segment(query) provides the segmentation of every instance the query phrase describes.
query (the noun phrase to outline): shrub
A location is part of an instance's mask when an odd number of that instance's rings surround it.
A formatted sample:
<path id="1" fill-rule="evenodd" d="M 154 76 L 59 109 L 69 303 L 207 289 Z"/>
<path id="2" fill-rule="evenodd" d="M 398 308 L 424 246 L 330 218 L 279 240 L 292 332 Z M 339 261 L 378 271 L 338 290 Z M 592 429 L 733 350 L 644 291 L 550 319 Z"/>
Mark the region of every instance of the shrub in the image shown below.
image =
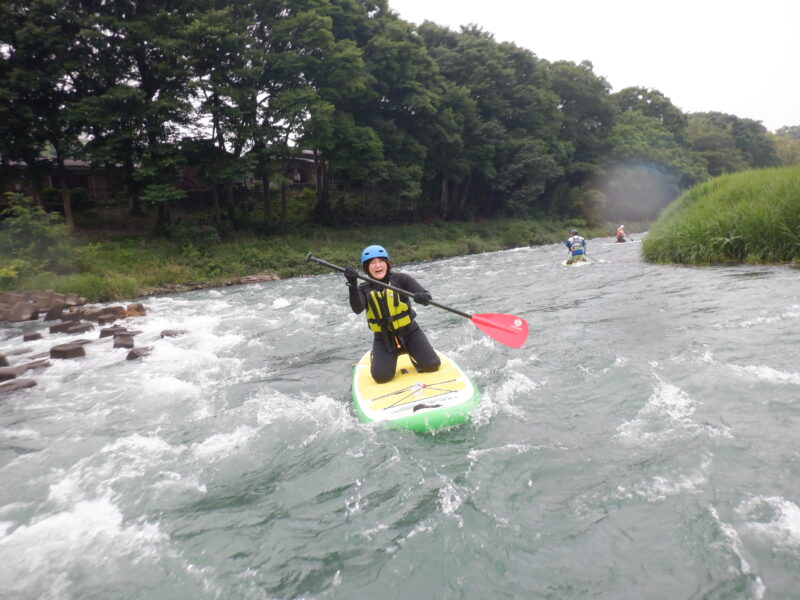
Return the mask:
<path id="1" fill-rule="evenodd" d="M 169 228 L 169 235 L 174 242 L 181 247 L 192 246 L 196 248 L 204 249 L 220 243 L 221 239 L 220 235 L 216 228 L 206 225 L 188 222 L 183 222 Z"/>
<path id="2" fill-rule="evenodd" d="M 6 194 L 10 205 L 0 213 L 5 218 L 0 227 L 0 256 L 7 257 L 3 262 L 13 259 L 18 259 L 19 276 L 46 270 L 65 272 L 71 268 L 73 263 L 72 246 L 69 231 L 61 216 L 46 212 L 34 204 L 31 199 L 14 192 Z"/>
<path id="3" fill-rule="evenodd" d="M 747 171 L 718 177 L 690 189 L 665 210 L 643 244 L 644 258 L 654 262 L 671 262 L 687 264 L 789 262 L 800 256 L 800 166 Z"/>

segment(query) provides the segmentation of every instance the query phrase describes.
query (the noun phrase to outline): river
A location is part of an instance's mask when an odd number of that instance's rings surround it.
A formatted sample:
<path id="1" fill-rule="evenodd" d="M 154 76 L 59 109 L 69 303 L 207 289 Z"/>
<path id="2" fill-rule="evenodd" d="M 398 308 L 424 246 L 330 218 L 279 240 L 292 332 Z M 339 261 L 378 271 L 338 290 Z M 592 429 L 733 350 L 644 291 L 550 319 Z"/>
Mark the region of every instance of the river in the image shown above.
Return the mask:
<path id="1" fill-rule="evenodd" d="M 482 390 L 482 400 L 470 423 L 427 435 L 359 423 L 350 404 L 351 369 L 372 339 L 362 316 L 351 314 L 342 275 L 321 270 L 316 276 L 146 299 L 147 316 L 130 320 L 138 346 L 152 345 L 152 354 L 134 362 L 95 332 L 79 336 L 51 335 L 27 344 L 36 353 L 73 338 L 93 337 L 85 358 L 59 361 L 34 375 L 38 385 L 0 399 L 0 597 L 18 599 L 291 599 L 688 598 L 723 599 L 800 598 L 800 271 L 787 267 L 746 266 L 697 268 L 651 265 L 640 260 L 640 243 L 616 244 L 608 237 L 588 241 L 594 266 L 564 268 L 565 247 L 552 245 L 461 257 L 403 266 L 444 304 L 472 313 L 511 313 L 527 319 L 532 333 L 518 351 L 498 344 L 465 319 L 434 307 L 419 307 L 419 321 L 436 347 L 455 359 Z M 46 324 L 33 322 L 0 328 L 0 354 L 19 347 L 22 331 L 46 330 Z M 181 337 L 159 337 L 164 329 L 185 330 Z"/>

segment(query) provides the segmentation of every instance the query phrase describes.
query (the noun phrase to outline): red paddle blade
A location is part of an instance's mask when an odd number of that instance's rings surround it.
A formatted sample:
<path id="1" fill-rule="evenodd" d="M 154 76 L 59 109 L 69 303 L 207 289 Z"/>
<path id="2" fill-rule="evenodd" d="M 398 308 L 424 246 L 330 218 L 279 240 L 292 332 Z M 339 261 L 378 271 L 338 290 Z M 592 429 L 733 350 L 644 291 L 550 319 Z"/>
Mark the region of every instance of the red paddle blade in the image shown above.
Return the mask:
<path id="1" fill-rule="evenodd" d="M 525 342 L 528 335 L 528 325 L 526 321 L 520 317 L 507 314 L 473 314 L 471 320 L 476 326 L 498 342 L 513 348 L 520 348 Z"/>

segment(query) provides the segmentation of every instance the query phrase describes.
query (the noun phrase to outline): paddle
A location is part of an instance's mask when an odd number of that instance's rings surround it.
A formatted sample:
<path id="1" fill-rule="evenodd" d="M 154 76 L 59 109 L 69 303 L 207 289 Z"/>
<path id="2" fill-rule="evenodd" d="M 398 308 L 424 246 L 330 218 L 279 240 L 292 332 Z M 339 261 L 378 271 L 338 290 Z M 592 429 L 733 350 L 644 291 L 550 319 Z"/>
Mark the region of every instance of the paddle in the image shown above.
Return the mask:
<path id="1" fill-rule="evenodd" d="M 429 304 L 469 319 L 482 331 L 500 343 L 513 348 L 520 348 L 526 340 L 528 333 L 528 323 L 520 317 L 507 314 L 497 314 L 493 313 L 472 315 L 430 300 Z M 359 273 L 358 278 L 378 285 L 413 298 L 414 294 Z M 306 262 L 311 261 L 344 273 L 345 268 L 315 257 L 310 251 L 306 256 Z"/>

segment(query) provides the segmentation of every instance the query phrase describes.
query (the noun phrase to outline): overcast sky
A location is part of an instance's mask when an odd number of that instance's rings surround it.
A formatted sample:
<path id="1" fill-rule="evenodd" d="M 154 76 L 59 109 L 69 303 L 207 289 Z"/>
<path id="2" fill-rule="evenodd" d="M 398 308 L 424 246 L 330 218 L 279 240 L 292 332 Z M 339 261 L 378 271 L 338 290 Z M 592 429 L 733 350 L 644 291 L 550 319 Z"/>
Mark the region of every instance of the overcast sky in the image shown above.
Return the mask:
<path id="1" fill-rule="evenodd" d="M 800 125 L 800 0 L 761 0 L 748 2 L 731 0 L 673 0 L 655 3 L 644 0 L 415 0 L 389 0 L 390 8 L 405 20 L 419 24 L 427 19 L 457 31 L 461 25 L 475 23 L 499 41 L 510 41 L 549 61 L 566 60 L 578 63 L 585 59 L 592 62 L 595 74 L 606 78 L 615 92 L 631 85 L 657 89 L 684 112 L 716 111 L 756 120 L 773 132 L 784 125 Z"/>

